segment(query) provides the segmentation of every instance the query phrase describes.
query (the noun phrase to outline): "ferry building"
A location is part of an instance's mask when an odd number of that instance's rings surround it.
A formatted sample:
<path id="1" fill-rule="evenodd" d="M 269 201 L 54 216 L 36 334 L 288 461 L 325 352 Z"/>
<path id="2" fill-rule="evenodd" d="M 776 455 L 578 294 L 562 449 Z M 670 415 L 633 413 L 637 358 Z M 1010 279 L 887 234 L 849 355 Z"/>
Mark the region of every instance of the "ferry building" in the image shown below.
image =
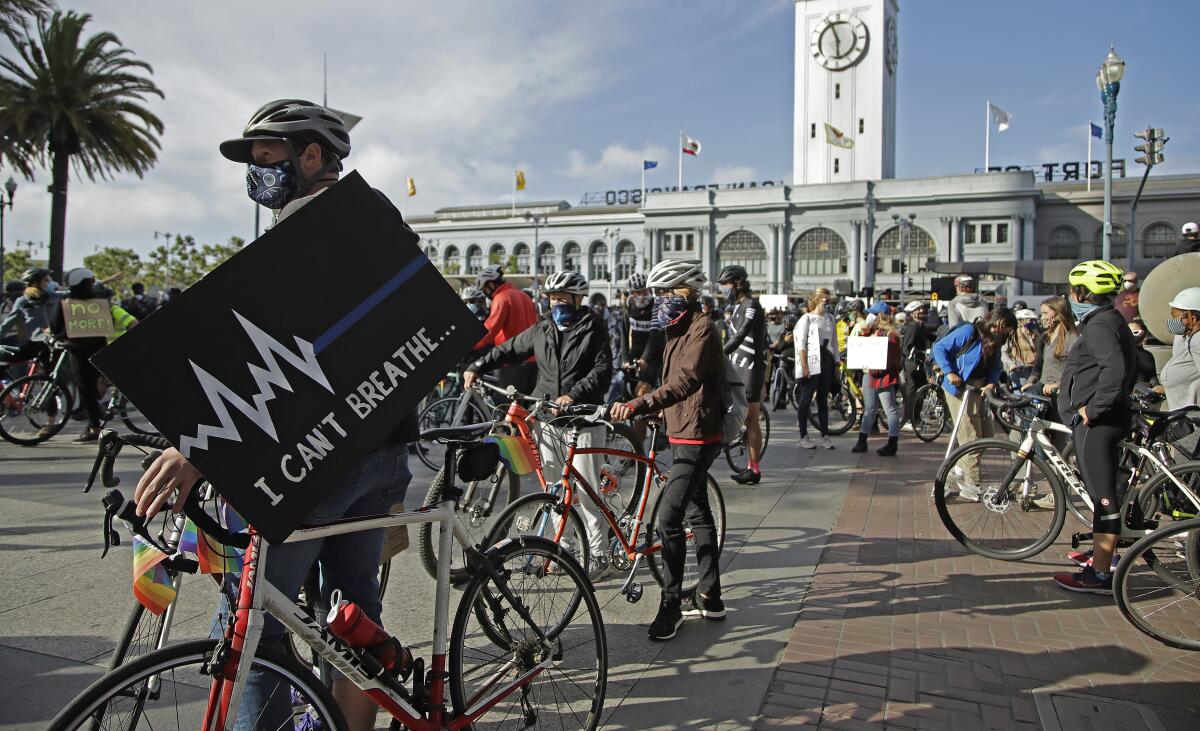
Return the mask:
<path id="1" fill-rule="evenodd" d="M 518 203 L 515 210 L 507 204 L 451 207 L 407 219 L 423 240 L 425 251 L 451 281 L 464 284 L 489 263 L 501 263 L 518 284 L 557 270 L 578 270 L 590 279 L 593 292 L 617 293 L 629 275 L 669 258 L 701 258 L 713 274 L 732 262 L 746 266 L 759 293 L 805 294 L 816 286 L 837 287 L 844 292 L 899 290 L 903 276 L 907 290 L 929 291 L 932 278 L 965 271 L 982 279 L 981 288 L 1013 295 L 1062 291 L 1070 264 L 1101 255 L 1103 187 L 1099 163 L 1064 161 L 927 178 L 895 179 L 896 72 L 900 57 L 897 0 L 795 0 L 795 77 L 792 181 L 721 181 L 680 190 L 614 191 L 586 194 L 577 205 L 562 200 Z M 1149 177 L 1139 202 L 1131 252 L 1128 206 L 1137 190 L 1143 168 L 1116 160 L 1113 167 L 1113 260 L 1145 274 L 1176 245 L 1183 223 L 1200 219 L 1200 174 Z M 826 124 L 844 133 L 854 144 L 849 148 L 827 142 Z"/>

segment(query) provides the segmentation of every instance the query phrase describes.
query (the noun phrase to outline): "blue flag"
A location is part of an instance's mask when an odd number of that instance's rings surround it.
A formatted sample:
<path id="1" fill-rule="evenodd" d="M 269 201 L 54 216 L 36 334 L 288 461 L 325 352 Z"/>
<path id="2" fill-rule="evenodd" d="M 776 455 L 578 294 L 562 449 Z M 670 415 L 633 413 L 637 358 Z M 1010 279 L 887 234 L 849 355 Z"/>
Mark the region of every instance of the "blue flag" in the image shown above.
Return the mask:
<path id="1" fill-rule="evenodd" d="M 657 161 L 647 160 L 643 160 L 643 170 L 648 170 L 653 169 L 657 167 L 658 163 Z"/>
<path id="2" fill-rule="evenodd" d="M 1101 139 L 1103 135 L 1103 131 L 1101 127 L 1093 123 L 1089 123 L 1091 136 Z"/>

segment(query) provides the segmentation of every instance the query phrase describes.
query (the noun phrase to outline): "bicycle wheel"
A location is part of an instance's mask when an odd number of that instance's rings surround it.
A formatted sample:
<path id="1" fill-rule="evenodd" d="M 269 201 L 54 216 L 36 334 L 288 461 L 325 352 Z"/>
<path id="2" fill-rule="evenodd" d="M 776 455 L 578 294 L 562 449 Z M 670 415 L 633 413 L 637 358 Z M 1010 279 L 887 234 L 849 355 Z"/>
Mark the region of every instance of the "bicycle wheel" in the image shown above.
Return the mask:
<path id="1" fill-rule="evenodd" d="M 487 539 L 492 527 L 507 507 L 513 503 L 519 492 L 519 479 L 501 463 L 490 478 L 468 483 L 463 498 L 455 505 L 459 523 L 471 537 L 472 545 L 493 545 Z M 438 565 L 436 523 L 421 523 L 417 530 L 418 554 L 423 567 L 430 576 L 435 579 Z M 451 582 L 456 585 L 464 582 L 471 576 L 462 547 L 457 547 L 451 559 Z M 424 501 L 424 505 L 435 506 L 441 495 L 445 477 L 440 470 L 431 484 Z"/>
<path id="2" fill-rule="evenodd" d="M 1189 650 L 1200 650 L 1200 531 L 1200 519 L 1192 519 L 1163 526 L 1141 539 L 1124 553 L 1113 577 L 1114 598 L 1123 615 L 1140 631 L 1169 646 Z"/>
<path id="3" fill-rule="evenodd" d="M 601 719 L 607 683 L 607 644 L 601 611 L 584 569 L 557 546 L 545 540 L 528 537 L 497 546 L 485 558 L 496 568 L 496 575 L 480 569 L 465 589 L 453 623 L 449 657 L 450 694 L 455 715 L 470 714 L 481 701 L 516 684 L 520 686 L 471 724 L 475 730 L 504 731 L 511 729 L 596 729 Z M 492 636 L 498 628 L 502 636 Z"/>
<path id="4" fill-rule="evenodd" d="M 158 430 L 149 421 L 124 395 L 120 394 L 117 400 L 117 411 L 126 427 L 134 433 L 148 435 L 158 435 Z"/>
<path id="5" fill-rule="evenodd" d="M 576 508 L 567 513 L 560 509 L 561 500 L 559 496 L 549 493 L 535 493 L 520 498 L 509 505 L 497 519 L 487 535 L 485 546 L 494 546 L 506 539 L 526 535 L 540 537 L 557 543 L 586 570 L 590 564 L 590 547 L 585 526 Z M 562 536 L 555 541 L 561 526 Z M 581 500 L 590 500 L 579 492 Z M 570 516 L 563 526 L 564 515 Z"/>
<path id="6" fill-rule="evenodd" d="M 844 434 L 850 430 L 856 422 L 858 415 L 857 405 L 854 398 L 850 394 L 843 377 L 829 394 L 827 402 L 828 416 L 828 433 L 835 436 Z M 814 428 L 819 428 L 818 415 L 815 406 L 810 410 L 809 423 Z"/>
<path id="7" fill-rule="evenodd" d="M 622 505 L 613 507 L 618 517 L 628 514 L 635 509 L 640 497 L 648 466 L 643 462 L 634 459 L 604 455 L 603 459 L 607 461 L 618 483 L 618 492 Z M 629 424 L 621 422 L 605 423 L 606 431 L 605 448 L 633 453 L 641 456 L 645 455 L 644 447 Z"/>
<path id="8" fill-rule="evenodd" d="M 724 498 L 717 483 L 709 474 L 706 481 L 707 494 L 717 536 L 717 550 L 715 560 L 719 563 L 725 537 L 726 517 Z M 699 579 L 699 568 L 694 548 L 695 542 L 692 521 L 687 517 L 685 508 L 683 528 L 687 541 L 684 564 L 682 587 L 683 592 L 693 591 L 696 587 Z M 654 579 L 661 587 L 664 583 L 661 561 L 661 551 L 647 555 L 647 562 Z M 658 516 L 664 493 L 660 492 L 652 511 L 650 520 L 647 524 L 647 535 L 653 540 L 660 539 L 655 534 L 655 530 L 659 523 Z"/>
<path id="9" fill-rule="evenodd" d="M 145 609 L 141 603 L 135 601 L 108 664 L 109 670 L 114 669 L 129 661 L 143 656 L 157 649 L 165 624 L 166 612 L 157 615 Z"/>
<path id="10" fill-rule="evenodd" d="M 744 425 L 738 438 L 724 445 L 723 452 L 728 465 L 735 472 L 739 472 L 745 468 L 749 458 L 749 453 L 746 443 L 746 429 Z M 762 447 L 760 451 L 760 462 L 765 455 L 770 435 L 770 420 L 769 411 L 760 404 L 759 413 L 759 424 L 762 437 Z"/>
<path id="11" fill-rule="evenodd" d="M 211 686 L 208 664 L 212 661 L 218 640 L 206 639 L 184 643 L 153 652 L 108 673 L 76 697 L 54 718 L 49 727 L 52 731 L 69 731 L 80 728 L 121 729 L 194 729 L 201 728 Z M 270 701 L 261 708 L 251 708 L 244 697 L 238 719 L 259 728 L 304 727 L 338 729 L 346 729 L 346 723 L 330 692 L 318 682 L 312 672 L 276 650 L 260 647 L 251 671 L 262 678 L 263 688 L 271 688 Z"/>
<path id="12" fill-rule="evenodd" d="M 923 442 L 931 442 L 937 439 L 946 429 L 945 413 L 947 406 L 939 386 L 933 383 L 922 385 L 913 397 L 912 422 L 914 434 Z"/>
<path id="13" fill-rule="evenodd" d="M 461 419 L 456 418 L 459 408 L 461 397 L 449 397 L 433 401 L 421 413 L 419 419 L 419 430 L 423 432 L 430 429 L 465 424 L 481 423 L 488 420 L 488 416 L 483 413 L 475 403 L 468 401 Z M 419 440 L 415 442 L 417 454 L 422 463 L 431 470 L 440 470 L 444 462 L 445 447 L 436 441 Z"/>
<path id="14" fill-rule="evenodd" d="M 1019 454 L 1019 444 L 1002 439 L 989 438 L 974 441 L 954 451 L 941 466 L 935 478 L 934 494 L 937 510 L 947 530 L 968 549 L 980 555 L 1001 560 L 1020 560 L 1036 555 L 1052 544 L 1061 531 L 1065 520 L 1064 491 L 1060 478 L 1040 455 L 1032 454 L 1023 460 Z M 1053 509 L 1040 509 L 1033 500 L 1052 491 L 1055 497 Z M 979 500 L 975 502 L 962 498 L 960 493 L 973 487 L 978 490 Z M 961 468 L 961 474 L 952 472 L 956 466 Z"/>
<path id="15" fill-rule="evenodd" d="M 35 374 L 15 379 L 0 391 L 0 438 L 19 445 L 34 445 L 51 438 L 63 428 L 70 418 L 72 403 L 70 393 L 47 374 Z"/>

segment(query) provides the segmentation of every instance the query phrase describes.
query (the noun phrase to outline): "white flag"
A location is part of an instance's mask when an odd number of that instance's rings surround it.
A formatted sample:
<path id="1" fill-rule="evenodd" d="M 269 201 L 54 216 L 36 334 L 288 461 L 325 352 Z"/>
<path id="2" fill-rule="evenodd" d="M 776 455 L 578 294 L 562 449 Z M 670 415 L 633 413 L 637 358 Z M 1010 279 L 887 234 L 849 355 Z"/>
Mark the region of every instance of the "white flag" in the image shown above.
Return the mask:
<path id="1" fill-rule="evenodd" d="M 989 106 L 992 117 L 996 125 L 997 131 L 1001 132 L 1005 131 L 1009 128 L 1012 115 L 995 105 L 989 102 Z"/>

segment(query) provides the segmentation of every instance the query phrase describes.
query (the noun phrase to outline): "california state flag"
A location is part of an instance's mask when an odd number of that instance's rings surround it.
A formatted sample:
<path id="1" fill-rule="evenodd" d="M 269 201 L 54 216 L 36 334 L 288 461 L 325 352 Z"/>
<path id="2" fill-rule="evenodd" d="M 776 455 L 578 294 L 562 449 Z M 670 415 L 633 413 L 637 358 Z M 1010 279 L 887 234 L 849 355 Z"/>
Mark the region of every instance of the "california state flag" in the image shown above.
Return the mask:
<path id="1" fill-rule="evenodd" d="M 701 143 L 697 140 L 691 138 L 683 134 L 682 139 L 682 152 L 694 156 L 699 156 L 701 149 Z"/>

